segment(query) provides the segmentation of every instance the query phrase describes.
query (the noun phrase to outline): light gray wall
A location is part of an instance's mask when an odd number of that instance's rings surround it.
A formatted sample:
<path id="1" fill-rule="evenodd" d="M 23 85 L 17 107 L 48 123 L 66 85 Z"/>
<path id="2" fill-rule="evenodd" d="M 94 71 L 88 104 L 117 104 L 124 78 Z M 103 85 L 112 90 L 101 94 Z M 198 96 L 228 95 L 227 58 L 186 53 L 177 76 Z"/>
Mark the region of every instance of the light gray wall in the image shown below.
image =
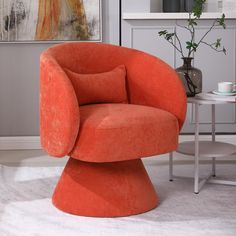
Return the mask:
<path id="1" fill-rule="evenodd" d="M 189 32 L 180 27 L 176 27 L 177 24 L 182 25 L 186 25 L 186 20 L 180 20 L 172 19 L 162 20 L 158 19 L 152 20 L 142 20 L 122 20 L 122 45 L 128 47 L 135 48 L 155 55 L 162 59 L 173 67 L 178 67 L 183 64 L 181 57 L 175 49 L 162 38 L 158 36 L 158 31 L 165 29 L 171 32 L 176 31 L 181 41 L 184 42 L 189 38 Z M 213 29 L 207 37 L 207 42 L 213 42 L 218 38 L 222 38 L 222 42 L 227 50 L 227 56 L 215 52 L 210 48 L 205 45 L 201 45 L 195 54 L 194 66 L 200 69 L 203 74 L 203 92 L 211 91 L 217 88 L 217 83 L 221 81 L 231 81 L 236 84 L 236 71 L 235 67 L 236 57 L 236 19 L 227 19 L 226 24 L 227 26 L 225 30 L 218 28 Z M 223 133 L 236 133 L 236 106 L 233 104 L 216 105 L 216 131 Z M 208 133 L 211 132 L 211 114 L 209 106 L 201 106 L 199 111 L 200 117 L 200 131 Z M 189 105 L 185 124 L 182 130 L 182 133 L 194 133 L 195 124 L 194 117 L 194 111 L 192 105 Z M 212 20 L 203 19 L 199 22 L 196 28 L 196 38 L 200 37 L 212 26 Z M 134 11 L 141 12 L 140 5 L 135 7 L 132 11 L 131 3 L 135 4 L 133 0 L 123 0 L 123 12 L 130 12 Z M 143 3 L 143 7 L 147 12 L 151 7 L 150 0 L 139 0 Z"/>
<path id="2" fill-rule="evenodd" d="M 0 43 L 0 136 L 30 136 L 39 135 L 39 57 L 42 51 L 54 44 L 48 43 L 43 44 L 33 43 L 23 43 L 19 44 L 15 43 Z M 103 11 L 103 41 L 112 44 L 119 44 L 119 0 L 102 0 L 103 6 L 102 13 Z"/>

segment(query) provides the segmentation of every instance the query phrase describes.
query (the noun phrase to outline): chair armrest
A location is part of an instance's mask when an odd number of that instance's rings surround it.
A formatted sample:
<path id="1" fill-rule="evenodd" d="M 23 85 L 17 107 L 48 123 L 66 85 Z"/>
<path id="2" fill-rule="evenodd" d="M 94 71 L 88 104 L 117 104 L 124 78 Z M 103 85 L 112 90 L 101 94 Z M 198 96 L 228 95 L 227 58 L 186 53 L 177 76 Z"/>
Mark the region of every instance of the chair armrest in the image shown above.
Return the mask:
<path id="1" fill-rule="evenodd" d="M 40 56 L 40 131 L 41 145 L 51 156 L 62 157 L 68 154 L 72 149 L 75 143 L 78 134 L 80 118 L 79 115 L 79 107 L 75 92 L 69 79 L 65 73 L 55 60 L 49 53 L 45 52 Z"/>
<path id="2" fill-rule="evenodd" d="M 187 105 L 187 100 L 185 91 L 183 85 L 174 69 L 161 60 L 155 57 L 145 53 L 140 52 L 136 52 L 135 55 L 129 62 L 127 72 L 128 88 L 129 92 L 130 102 L 134 104 L 139 104 L 151 106 L 159 108 L 167 111 L 171 113 L 177 117 L 179 124 L 179 129 L 181 129 L 185 120 Z"/>

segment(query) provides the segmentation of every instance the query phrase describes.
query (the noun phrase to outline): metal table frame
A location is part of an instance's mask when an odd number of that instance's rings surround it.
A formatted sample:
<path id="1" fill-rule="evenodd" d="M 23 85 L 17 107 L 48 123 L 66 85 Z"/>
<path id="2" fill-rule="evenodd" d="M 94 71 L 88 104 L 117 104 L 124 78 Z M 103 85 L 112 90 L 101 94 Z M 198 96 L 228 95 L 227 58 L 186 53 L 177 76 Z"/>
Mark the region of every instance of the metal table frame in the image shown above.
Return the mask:
<path id="1" fill-rule="evenodd" d="M 232 185 L 236 186 L 236 181 L 233 181 L 216 179 L 216 157 L 209 154 L 205 155 L 208 157 L 211 157 L 212 161 L 212 170 L 210 174 L 206 177 L 204 179 L 200 179 L 199 174 L 199 158 L 201 157 L 202 153 L 200 153 L 199 136 L 199 130 L 200 126 L 199 121 L 199 106 L 202 105 L 206 104 L 211 105 L 212 121 L 212 132 L 211 143 L 216 144 L 216 137 L 215 114 L 215 104 L 235 103 L 235 100 L 234 102 L 230 101 L 208 100 L 204 100 L 196 98 L 188 98 L 188 103 L 192 103 L 194 105 L 195 109 L 195 130 L 194 149 L 192 153 L 187 153 L 183 150 L 178 149 L 176 152 L 182 153 L 182 154 L 194 156 L 194 193 L 198 194 L 201 189 L 206 182 L 211 183 L 228 185 Z M 178 176 L 174 176 L 173 173 L 173 153 L 172 151 L 169 155 L 169 181 L 173 181 L 174 178 L 178 178 Z M 236 154 L 236 146 L 232 145 L 232 150 L 230 154 L 228 152 L 227 156 L 230 155 Z M 221 156 L 226 156 L 222 154 Z M 223 144 L 225 143 L 220 143 Z M 234 149 L 235 146 L 235 151 Z"/>

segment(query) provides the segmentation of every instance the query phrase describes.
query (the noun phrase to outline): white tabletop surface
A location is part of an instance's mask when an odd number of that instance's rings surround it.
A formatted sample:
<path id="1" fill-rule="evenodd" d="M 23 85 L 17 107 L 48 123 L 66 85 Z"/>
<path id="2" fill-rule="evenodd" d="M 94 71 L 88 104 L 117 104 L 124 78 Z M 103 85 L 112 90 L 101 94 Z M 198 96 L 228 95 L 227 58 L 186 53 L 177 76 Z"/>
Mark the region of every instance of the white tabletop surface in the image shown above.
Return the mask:
<path id="1" fill-rule="evenodd" d="M 213 95 L 210 93 L 201 93 L 199 94 L 198 94 L 194 97 L 188 97 L 188 103 L 203 104 L 221 104 L 232 103 L 236 103 L 236 96 L 229 96 Z"/>

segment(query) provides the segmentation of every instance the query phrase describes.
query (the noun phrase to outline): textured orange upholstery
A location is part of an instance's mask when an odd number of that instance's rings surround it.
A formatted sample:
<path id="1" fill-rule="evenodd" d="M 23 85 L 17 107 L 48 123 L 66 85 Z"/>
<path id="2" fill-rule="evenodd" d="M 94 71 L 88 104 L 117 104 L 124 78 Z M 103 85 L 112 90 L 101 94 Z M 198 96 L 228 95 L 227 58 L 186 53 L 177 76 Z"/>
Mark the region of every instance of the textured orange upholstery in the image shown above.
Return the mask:
<path id="1" fill-rule="evenodd" d="M 178 124 L 176 117 L 170 113 L 156 108 L 141 105 L 121 104 L 98 104 L 94 105 L 80 106 L 80 132 L 74 147 L 70 155 L 72 157 L 80 160 L 92 162 L 110 162 L 128 160 L 165 153 L 176 149 L 178 141 L 178 135 L 179 131 Z"/>
<path id="2" fill-rule="evenodd" d="M 69 213 L 86 216 L 98 216 L 105 217 L 131 215 L 141 213 L 154 208 L 157 204 L 159 199 L 144 167 L 140 159 L 129 161 L 102 163 L 91 163 L 79 161 L 71 158 L 68 162 L 56 188 L 53 195 L 53 204 L 60 209 Z"/>
<path id="3" fill-rule="evenodd" d="M 80 105 L 95 103 L 120 103 L 127 102 L 126 82 L 125 77 L 126 79 L 126 70 L 124 65 L 120 65 L 111 71 L 102 73 L 92 74 L 81 74 L 75 73 L 67 69 L 64 69 L 70 80 L 73 86 L 76 93 L 79 104 Z"/>
<path id="4" fill-rule="evenodd" d="M 79 108 L 78 103 L 75 92 L 72 85 L 68 79 L 65 73 L 55 60 L 49 56 L 41 56 L 40 71 L 41 71 L 40 80 L 40 130 L 41 144 L 48 153 L 53 156 L 62 157 L 66 155 L 70 152 L 73 147 L 78 134 L 80 121 L 79 118 Z"/>
<path id="5" fill-rule="evenodd" d="M 60 209 L 73 214 L 93 216 L 121 216 L 145 212 L 155 207 L 158 203 L 158 198 L 143 166 L 140 158 L 174 151 L 177 146 L 179 132 L 184 122 L 186 111 L 186 96 L 182 84 L 174 70 L 161 60 L 144 52 L 117 46 L 98 43 L 66 43 L 51 47 L 41 55 L 40 98 L 40 121 L 41 143 L 50 156 L 61 157 L 67 155 L 71 157 L 58 183 L 53 196 L 53 203 Z M 74 88 L 70 79 L 63 69 L 65 68 L 79 74 L 94 74 L 108 72 L 123 64 L 126 70 L 126 86 L 128 98 L 128 104 L 121 103 L 95 104 L 80 106 L 76 95 L 80 88 Z"/>

